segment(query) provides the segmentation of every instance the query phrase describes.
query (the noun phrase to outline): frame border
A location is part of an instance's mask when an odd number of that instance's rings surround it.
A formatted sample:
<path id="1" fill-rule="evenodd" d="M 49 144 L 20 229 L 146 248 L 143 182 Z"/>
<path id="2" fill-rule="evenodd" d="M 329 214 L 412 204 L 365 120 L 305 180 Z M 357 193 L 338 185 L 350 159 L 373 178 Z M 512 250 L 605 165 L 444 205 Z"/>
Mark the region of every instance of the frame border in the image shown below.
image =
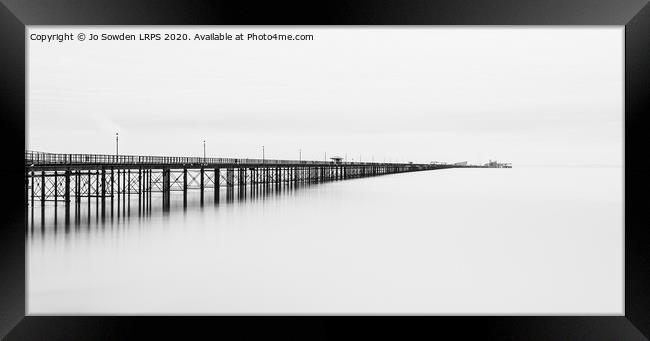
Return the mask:
<path id="1" fill-rule="evenodd" d="M 554 340 L 558 339 L 613 340 L 647 340 L 650 335 L 650 235 L 644 214 L 649 202 L 650 184 L 647 178 L 650 162 L 646 156 L 644 146 L 650 100 L 650 7 L 647 0 L 587 0 L 565 1 L 505 0 L 437 1 L 413 0 L 408 2 L 363 0 L 347 3 L 342 0 L 315 2 L 308 5 L 295 1 L 266 3 L 259 5 L 246 2 L 206 1 L 104 0 L 0 0 L 0 80 L 0 115 L 5 132 L 2 136 L 6 166 L 0 168 L 0 176 L 6 179 L 7 193 L 23 193 L 23 183 L 10 180 L 24 176 L 24 169 L 17 167 L 24 153 L 16 140 L 26 141 L 25 118 L 25 31 L 27 25 L 614 25 L 625 26 L 625 228 L 625 316 L 503 316 L 359 317 L 277 316 L 237 318 L 225 316 L 205 317 L 130 316 L 120 317 L 43 317 L 25 316 L 25 203 L 8 197 L 1 207 L 3 220 L 0 230 L 0 338 L 26 340 L 39 339 L 58 340 L 125 339 L 150 337 L 158 333 L 166 338 L 187 336 L 196 332 L 214 336 L 237 335 L 239 339 L 255 336 L 281 336 L 292 338 L 389 337 L 450 335 L 486 339 Z"/>

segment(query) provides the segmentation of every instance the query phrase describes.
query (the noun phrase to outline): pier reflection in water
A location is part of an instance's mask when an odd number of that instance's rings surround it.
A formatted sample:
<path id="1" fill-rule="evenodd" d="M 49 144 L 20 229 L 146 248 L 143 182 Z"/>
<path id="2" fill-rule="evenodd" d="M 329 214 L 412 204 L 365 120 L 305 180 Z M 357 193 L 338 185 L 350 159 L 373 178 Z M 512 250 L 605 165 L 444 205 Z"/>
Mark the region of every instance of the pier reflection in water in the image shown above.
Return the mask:
<path id="1" fill-rule="evenodd" d="M 250 185 L 243 187 L 221 187 L 217 195 L 214 195 L 214 188 L 206 189 L 203 194 L 196 192 L 189 192 L 186 198 L 183 193 L 172 192 L 169 208 L 163 206 L 163 194 L 159 192 L 153 192 L 146 196 L 136 196 L 125 201 L 121 195 L 107 196 L 102 200 L 99 195 L 92 198 L 86 198 L 80 203 L 74 200 L 68 205 L 53 200 L 47 201 L 42 206 L 38 200 L 27 208 L 28 234 L 61 233 L 71 233 L 83 228 L 90 228 L 137 218 L 144 219 L 153 215 L 160 215 L 164 216 L 180 212 L 195 211 L 201 208 L 232 204 L 236 202 L 255 201 L 262 200 L 270 196 L 286 195 L 309 186 L 317 185 L 322 182 L 304 183 L 290 183 Z"/>

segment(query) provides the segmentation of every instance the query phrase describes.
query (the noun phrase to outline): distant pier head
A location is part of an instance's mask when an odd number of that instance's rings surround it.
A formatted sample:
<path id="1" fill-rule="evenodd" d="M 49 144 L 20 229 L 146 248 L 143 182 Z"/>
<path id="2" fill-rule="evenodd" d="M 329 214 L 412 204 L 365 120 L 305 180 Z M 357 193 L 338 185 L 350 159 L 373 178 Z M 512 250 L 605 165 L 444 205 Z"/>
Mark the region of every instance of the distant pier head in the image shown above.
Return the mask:
<path id="1" fill-rule="evenodd" d="M 183 207 L 187 206 L 187 191 L 195 190 L 200 193 L 200 203 L 203 204 L 206 189 L 212 189 L 215 203 L 219 201 L 220 188 L 225 187 L 227 197 L 237 186 L 239 193 L 277 187 L 308 184 L 400 173 L 451 168 L 511 168 L 510 164 L 492 162 L 482 165 L 471 165 L 466 162 L 452 163 L 432 162 L 427 164 L 371 162 L 348 162 L 337 156 L 328 161 L 283 160 L 267 159 L 154 156 L 91 154 L 61 154 L 32 151 L 25 151 L 25 189 L 26 207 L 39 203 L 43 211 L 46 201 L 65 206 L 65 217 L 68 221 L 72 205 L 77 216 L 81 206 L 95 206 L 98 213 L 102 215 L 125 214 L 132 201 L 137 201 L 139 213 L 151 209 L 152 193 L 160 193 L 162 197 L 162 209 L 167 210 L 170 206 L 170 191 L 183 192 Z"/>

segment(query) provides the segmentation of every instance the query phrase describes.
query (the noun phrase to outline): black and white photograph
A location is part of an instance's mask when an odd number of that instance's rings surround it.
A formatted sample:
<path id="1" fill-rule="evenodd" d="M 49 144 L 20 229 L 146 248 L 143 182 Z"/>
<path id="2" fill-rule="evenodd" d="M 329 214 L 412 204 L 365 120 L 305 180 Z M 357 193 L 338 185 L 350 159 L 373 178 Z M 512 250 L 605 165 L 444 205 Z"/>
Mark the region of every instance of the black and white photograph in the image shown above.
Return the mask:
<path id="1" fill-rule="evenodd" d="M 647 0 L 451 1 L 447 0 L 288 2 L 202 1 L 0 0 L 0 107 L 3 165 L 0 169 L 4 201 L 0 206 L 0 339 L 64 341 L 173 339 L 302 340 L 434 339 L 453 340 L 650 340 L 650 231 L 647 227 L 650 159 L 645 149 L 650 105 L 650 5 Z"/>
<path id="2" fill-rule="evenodd" d="M 27 306 L 29 314 L 621 314 L 623 310 L 623 34 L 622 28 L 514 28 L 204 27 L 33 27 L 28 30 L 26 159 L 28 169 Z"/>

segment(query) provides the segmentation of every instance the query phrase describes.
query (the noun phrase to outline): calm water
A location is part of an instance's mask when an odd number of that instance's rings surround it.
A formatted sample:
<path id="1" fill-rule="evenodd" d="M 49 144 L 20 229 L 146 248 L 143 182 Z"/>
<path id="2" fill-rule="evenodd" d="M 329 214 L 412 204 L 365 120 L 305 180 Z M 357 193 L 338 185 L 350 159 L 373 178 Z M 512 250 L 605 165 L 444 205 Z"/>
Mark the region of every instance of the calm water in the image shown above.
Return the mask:
<path id="1" fill-rule="evenodd" d="M 472 314 L 510 313 L 621 314 L 623 306 L 623 168 L 520 168 L 506 169 L 454 169 L 400 174 L 319 184 L 264 194 L 226 203 L 223 192 L 218 206 L 211 203 L 212 191 L 206 191 L 206 204 L 201 208 L 195 192 L 186 211 L 179 196 L 172 198 L 173 209 L 168 213 L 160 212 L 161 199 L 154 196 L 152 214 L 138 218 L 137 201 L 130 217 L 84 220 L 66 227 L 59 211 L 56 226 L 51 218 L 42 225 L 37 220 L 28 233 L 28 310 L 30 314 L 264 314 L 377 313 Z M 54 216 L 50 206 L 45 215 Z"/>

